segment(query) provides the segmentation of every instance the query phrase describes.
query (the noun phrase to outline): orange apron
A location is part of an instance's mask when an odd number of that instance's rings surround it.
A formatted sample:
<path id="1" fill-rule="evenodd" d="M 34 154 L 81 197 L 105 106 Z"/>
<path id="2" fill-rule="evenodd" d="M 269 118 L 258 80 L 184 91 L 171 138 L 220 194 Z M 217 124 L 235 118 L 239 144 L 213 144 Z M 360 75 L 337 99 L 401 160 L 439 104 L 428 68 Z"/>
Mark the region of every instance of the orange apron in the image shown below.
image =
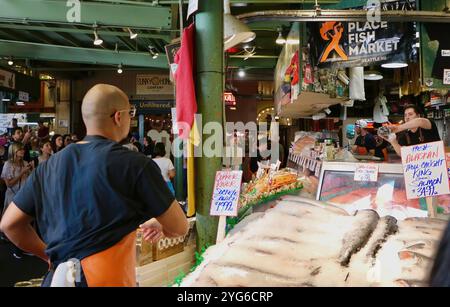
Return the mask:
<path id="1" fill-rule="evenodd" d="M 127 235 L 119 242 L 113 246 L 107 249 L 87 257 L 81 260 L 81 264 L 87 283 L 89 287 L 136 287 L 136 278 L 135 274 L 136 266 L 136 232 L 134 231 Z"/>

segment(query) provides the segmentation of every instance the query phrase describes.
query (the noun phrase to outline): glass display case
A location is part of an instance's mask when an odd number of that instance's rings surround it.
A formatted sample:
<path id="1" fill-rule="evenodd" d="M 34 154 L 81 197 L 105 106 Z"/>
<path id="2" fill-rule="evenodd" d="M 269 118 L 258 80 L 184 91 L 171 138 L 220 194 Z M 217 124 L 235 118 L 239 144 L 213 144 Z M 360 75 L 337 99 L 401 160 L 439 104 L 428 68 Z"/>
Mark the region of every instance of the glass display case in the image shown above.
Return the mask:
<path id="1" fill-rule="evenodd" d="M 380 216 L 390 215 L 400 220 L 410 217 L 427 217 L 428 213 L 425 199 L 407 199 L 403 174 L 402 164 L 376 163 L 378 166 L 378 178 L 376 182 L 354 181 L 355 170 L 360 163 L 356 162 L 323 162 L 316 199 L 341 207 L 351 214 L 358 210 L 367 209 L 372 209 L 378 212 Z M 439 214 L 450 214 L 450 195 L 437 196 L 437 201 L 438 205 L 437 209 Z"/>

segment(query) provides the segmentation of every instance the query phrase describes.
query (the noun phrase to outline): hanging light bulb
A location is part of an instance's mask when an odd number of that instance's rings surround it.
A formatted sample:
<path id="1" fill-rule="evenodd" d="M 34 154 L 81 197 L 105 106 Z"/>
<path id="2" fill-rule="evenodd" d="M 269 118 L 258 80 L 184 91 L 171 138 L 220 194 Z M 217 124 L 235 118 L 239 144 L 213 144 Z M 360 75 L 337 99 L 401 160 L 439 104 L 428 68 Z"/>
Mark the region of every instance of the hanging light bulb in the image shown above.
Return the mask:
<path id="1" fill-rule="evenodd" d="M 156 59 L 159 55 L 160 54 L 156 51 L 155 51 L 153 46 L 149 45 L 148 47 L 153 59 Z"/>
<path id="2" fill-rule="evenodd" d="M 246 74 L 244 70 L 242 69 L 238 71 L 238 76 L 242 78 L 246 76 Z"/>
<path id="3" fill-rule="evenodd" d="M 281 29 L 279 30 L 279 34 L 276 40 L 276 44 L 280 45 L 284 45 L 286 43 L 286 39 L 284 38 L 282 34 Z"/>
<path id="4" fill-rule="evenodd" d="M 137 33 L 133 33 L 131 29 L 129 28 L 127 28 L 130 35 L 130 39 L 136 39 L 138 35 Z"/>
<path id="5" fill-rule="evenodd" d="M 255 39 L 256 35 L 248 26 L 231 14 L 230 5 L 230 0 L 224 0 L 224 50 L 228 50 L 228 49 L 241 43 L 246 43 L 251 41 Z"/>
<path id="6" fill-rule="evenodd" d="M 8 61 L 8 65 L 11 66 L 14 64 L 14 63 L 11 57 L 10 57 Z"/>
<path id="7" fill-rule="evenodd" d="M 118 66 L 117 72 L 118 74 L 122 74 L 123 72 L 122 66 L 120 63 Z"/>
<path id="8" fill-rule="evenodd" d="M 95 29 L 94 27 L 94 45 L 98 46 L 102 44 L 103 42 L 104 41 L 100 38 L 99 37 L 97 31 L 96 27 Z"/>

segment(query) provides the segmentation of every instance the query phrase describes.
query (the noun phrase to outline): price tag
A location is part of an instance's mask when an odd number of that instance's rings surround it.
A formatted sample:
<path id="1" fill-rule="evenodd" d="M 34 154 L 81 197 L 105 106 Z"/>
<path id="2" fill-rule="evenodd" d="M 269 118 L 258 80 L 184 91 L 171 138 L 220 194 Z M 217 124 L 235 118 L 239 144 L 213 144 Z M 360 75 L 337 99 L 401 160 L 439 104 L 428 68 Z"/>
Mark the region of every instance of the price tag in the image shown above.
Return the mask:
<path id="1" fill-rule="evenodd" d="M 407 195 L 407 199 L 430 197 L 441 195 L 450 194 L 448 171 L 443 141 L 404 147 L 401 148 L 402 161 Z"/>
<path id="2" fill-rule="evenodd" d="M 240 194 L 241 182 L 243 171 L 218 171 L 216 173 L 214 189 L 212 198 L 211 202 L 210 215 L 213 216 L 237 216 L 238 203 Z"/>
<path id="3" fill-rule="evenodd" d="M 376 164 L 358 164 L 355 170 L 354 181 L 371 182 L 376 182 L 378 178 L 378 165 Z"/>

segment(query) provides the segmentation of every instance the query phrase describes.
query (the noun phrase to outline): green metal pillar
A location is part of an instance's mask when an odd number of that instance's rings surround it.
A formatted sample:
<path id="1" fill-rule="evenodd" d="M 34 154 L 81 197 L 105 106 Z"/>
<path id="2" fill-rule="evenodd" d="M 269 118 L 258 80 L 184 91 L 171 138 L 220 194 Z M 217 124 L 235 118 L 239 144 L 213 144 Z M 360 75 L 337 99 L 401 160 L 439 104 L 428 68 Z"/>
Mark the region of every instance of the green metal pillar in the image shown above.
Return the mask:
<path id="1" fill-rule="evenodd" d="M 217 122 L 222 123 L 223 106 L 222 108 L 223 91 L 223 1 L 199 0 L 199 9 L 196 15 L 196 34 L 195 38 L 196 44 L 196 89 L 198 109 L 198 113 L 202 115 L 202 119 L 203 125 L 209 122 Z M 215 244 L 218 222 L 218 218 L 209 216 L 210 207 L 216 171 L 220 170 L 222 165 L 222 161 L 221 157 L 216 157 L 208 158 L 203 156 L 195 159 L 195 170 L 196 210 L 197 248 L 200 249 L 208 244 Z M 208 135 L 202 137 L 204 142 Z"/>

